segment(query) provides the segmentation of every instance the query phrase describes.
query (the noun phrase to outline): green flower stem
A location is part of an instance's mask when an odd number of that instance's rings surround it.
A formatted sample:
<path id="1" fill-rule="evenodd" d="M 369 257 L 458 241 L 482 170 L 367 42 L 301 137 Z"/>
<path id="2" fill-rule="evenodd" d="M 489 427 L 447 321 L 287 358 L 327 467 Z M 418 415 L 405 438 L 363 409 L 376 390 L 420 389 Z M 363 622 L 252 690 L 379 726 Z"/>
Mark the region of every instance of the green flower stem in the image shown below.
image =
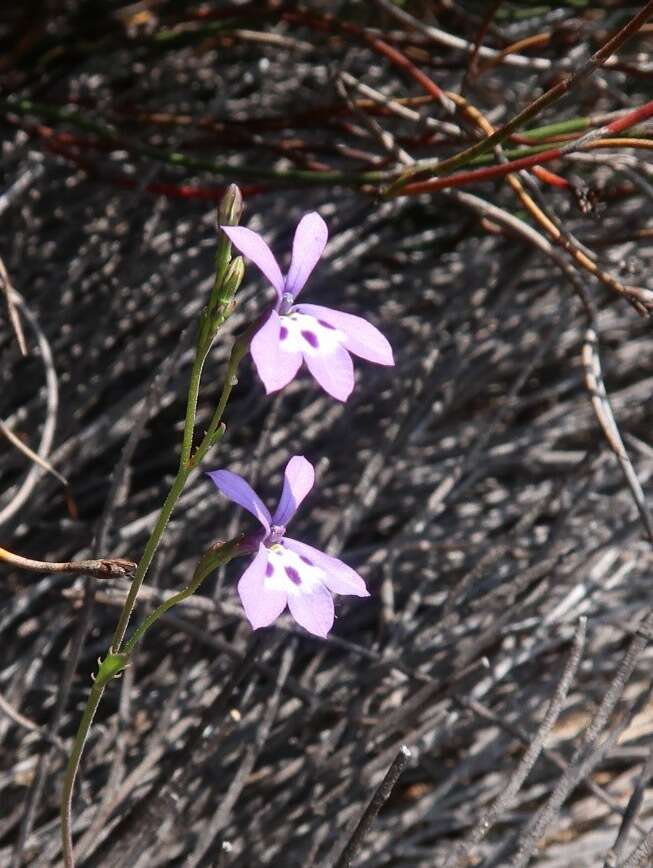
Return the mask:
<path id="1" fill-rule="evenodd" d="M 249 341 L 241 338 L 234 343 L 230 356 L 222 393 L 208 429 L 192 458 L 191 453 L 199 388 L 204 362 L 212 344 L 216 328 L 212 326 L 208 335 L 202 336 L 204 322 L 211 318 L 205 313 L 202 321 L 196 354 L 190 380 L 179 469 L 144 551 L 135 573 L 112 640 L 112 649 L 121 651 L 121 645 L 141 586 L 177 500 L 181 494 L 192 469 L 198 465 L 210 449 L 220 438 L 224 432 L 222 417 L 236 380 L 237 367 L 248 349 Z M 226 317 L 221 317 L 220 325 Z"/>
<path id="2" fill-rule="evenodd" d="M 200 561 L 189 584 L 158 607 L 141 623 L 119 653 L 109 653 L 105 659 L 99 662 L 99 667 L 77 732 L 64 777 L 61 807 L 61 824 L 64 862 L 65 868 L 74 868 L 74 853 L 72 843 L 72 796 L 82 754 L 90 729 L 107 684 L 114 678 L 118 676 L 127 665 L 135 647 L 142 639 L 150 627 L 171 608 L 194 593 L 202 583 L 217 567 L 225 564 L 238 555 L 247 553 L 241 547 L 241 537 L 227 543 L 214 547 L 205 554 Z"/>
<path id="3" fill-rule="evenodd" d="M 170 609 L 194 593 L 202 583 L 217 567 L 225 564 L 242 552 L 239 548 L 240 539 L 237 539 L 213 549 L 203 557 L 195 571 L 192 580 L 182 590 L 165 601 L 148 616 L 137 628 L 129 640 L 124 646 L 122 653 L 129 657 L 138 643 L 153 624 Z"/>
<path id="4" fill-rule="evenodd" d="M 220 438 L 225 430 L 222 417 L 235 382 L 238 365 L 246 353 L 249 345 L 250 329 L 234 343 L 230 357 L 226 376 L 219 402 L 209 427 L 193 457 L 185 466 L 181 466 L 163 505 L 135 573 L 112 640 L 111 652 L 101 665 L 90 693 L 73 745 L 63 782 L 61 806 L 61 820 L 62 840 L 65 868 L 75 868 L 71 833 L 72 797 L 79 764 L 93 719 L 107 683 L 121 671 L 135 645 L 154 622 L 168 609 L 193 592 L 216 565 L 209 567 L 212 562 L 209 556 L 203 558 L 190 584 L 152 613 L 125 645 L 121 648 L 126 630 L 141 586 L 174 507 L 192 470 Z M 112 668 L 106 661 L 124 660 L 124 665 L 119 668 Z M 187 416 L 186 425 L 194 426 L 194 414 Z M 228 559 L 235 556 L 235 550 Z M 197 585 L 193 586 L 199 577 Z"/>
<path id="5" fill-rule="evenodd" d="M 228 544 L 218 552 L 213 551 L 202 559 L 190 584 L 152 613 L 123 647 L 124 639 L 139 592 L 174 508 L 192 471 L 225 431 L 222 417 L 235 382 L 238 365 L 247 351 L 251 330 L 234 343 L 221 396 L 210 425 L 192 459 L 191 454 L 199 390 L 204 363 L 219 328 L 231 312 L 234 294 L 242 278 L 242 261 L 230 263 L 231 246 L 221 234 L 216 255 L 216 274 L 209 304 L 201 314 L 196 350 L 189 386 L 179 468 L 153 528 L 135 572 L 112 639 L 109 653 L 100 665 L 77 731 L 64 777 L 61 801 L 61 833 L 65 868 L 74 868 L 74 853 L 72 841 L 72 798 L 80 761 L 93 720 L 107 684 L 124 669 L 133 648 L 147 630 L 163 613 L 197 589 L 222 556 L 228 559 L 236 554 L 235 543 Z"/>
<path id="6" fill-rule="evenodd" d="M 81 757 L 92 722 L 103 694 L 106 683 L 100 683 L 96 680 L 93 685 L 78 728 L 66 769 L 63 782 L 61 808 L 61 830 L 64 862 L 65 868 L 74 868 L 74 855 L 72 843 L 72 795 Z"/>
<path id="7" fill-rule="evenodd" d="M 195 357 L 191 374 L 179 469 L 188 468 L 190 461 L 198 397 L 203 367 L 218 330 L 224 323 L 231 312 L 234 295 L 242 279 L 242 268 L 240 272 L 240 279 L 230 271 L 231 255 L 231 244 L 226 234 L 220 231 L 219 235 L 215 261 L 215 275 L 208 304 L 201 314 Z M 231 199 L 232 209 L 228 219 L 229 223 L 235 225 L 243 208 L 234 204 L 234 191 L 230 188 L 227 194 Z M 218 221 L 222 210 L 218 210 Z M 228 373 L 226 383 L 231 379 Z"/>
<path id="8" fill-rule="evenodd" d="M 175 505 L 183 490 L 191 470 L 200 463 L 213 445 L 218 442 L 225 429 L 222 423 L 222 417 L 236 380 L 237 367 L 247 351 L 248 342 L 241 339 L 236 341 L 230 355 L 227 371 L 221 395 L 208 429 L 192 458 L 188 458 L 180 467 L 151 534 L 135 573 L 113 637 L 111 647 L 116 651 L 120 651 L 124 637 L 139 591 Z M 189 445 L 192 441 L 197 397 L 195 393 L 192 413 L 188 411 L 184 432 L 184 444 L 187 440 L 186 433 L 190 430 Z M 188 404 L 190 408 L 194 388 L 199 388 L 199 378 L 194 385 L 191 377 L 191 385 Z M 198 368 L 197 377 L 201 376 L 201 364 Z"/>
<path id="9" fill-rule="evenodd" d="M 157 521 L 150 535 L 135 573 L 117 625 L 112 639 L 111 648 L 115 651 L 119 651 L 140 589 L 176 503 L 183 490 L 191 468 L 187 467 L 180 469 L 174 480 L 169 492 L 159 514 Z"/>
<path id="10" fill-rule="evenodd" d="M 237 381 L 236 376 L 239 364 L 248 350 L 251 335 L 256 326 L 249 329 L 235 341 L 229 358 L 226 375 L 221 395 L 217 406 L 203 439 L 190 460 L 190 467 L 195 467 L 201 462 L 209 450 L 220 438 L 224 432 L 224 426 L 222 422 L 222 417 L 233 388 Z"/>
<path id="11" fill-rule="evenodd" d="M 74 868 L 74 856 L 72 842 L 72 795 L 81 757 L 91 725 L 107 684 L 111 680 L 118 675 L 127 664 L 127 656 L 119 654 L 109 654 L 104 660 L 99 663 L 99 668 L 92 687 L 75 739 L 64 776 L 61 806 L 61 821 L 63 854 L 65 868 Z"/>
<path id="12" fill-rule="evenodd" d="M 192 445 L 200 384 L 204 364 L 210 348 L 210 342 L 202 341 L 202 333 L 204 329 L 204 321 L 207 319 L 203 313 L 200 325 L 200 332 L 194 361 L 190 379 L 183 436 L 178 475 L 188 466 Z"/>

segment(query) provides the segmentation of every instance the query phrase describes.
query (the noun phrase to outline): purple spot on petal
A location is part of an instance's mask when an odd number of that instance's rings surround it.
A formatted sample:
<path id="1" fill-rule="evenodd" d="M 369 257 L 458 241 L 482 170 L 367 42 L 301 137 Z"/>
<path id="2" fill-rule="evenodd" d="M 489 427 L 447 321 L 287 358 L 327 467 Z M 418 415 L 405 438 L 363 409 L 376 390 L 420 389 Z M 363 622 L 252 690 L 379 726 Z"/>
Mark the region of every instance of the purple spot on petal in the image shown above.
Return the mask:
<path id="1" fill-rule="evenodd" d="M 282 325 L 280 329 L 280 333 L 279 334 L 280 340 L 284 340 L 286 339 L 288 335 L 288 331 L 286 327 Z"/>
<path id="2" fill-rule="evenodd" d="M 274 571 L 272 565 L 269 561 L 266 566 L 266 568 L 265 572 L 267 577 L 271 577 L 272 576 Z"/>
<path id="3" fill-rule="evenodd" d="M 319 344 L 317 336 L 313 332 L 306 330 L 302 330 L 301 333 L 302 337 L 314 348 L 317 348 Z"/>
<path id="4" fill-rule="evenodd" d="M 290 579 L 294 584 L 299 586 L 301 583 L 301 578 L 298 572 L 295 568 L 287 566 L 286 565 L 285 570 L 287 574 Z"/>
<path id="5" fill-rule="evenodd" d="M 313 566 L 313 562 L 307 557 L 303 555 L 299 555 L 300 559 L 305 563 L 310 566 Z"/>
<path id="6" fill-rule="evenodd" d="M 335 327 L 329 323 L 323 320 L 318 320 L 318 323 L 323 327 L 328 329 L 335 330 Z"/>

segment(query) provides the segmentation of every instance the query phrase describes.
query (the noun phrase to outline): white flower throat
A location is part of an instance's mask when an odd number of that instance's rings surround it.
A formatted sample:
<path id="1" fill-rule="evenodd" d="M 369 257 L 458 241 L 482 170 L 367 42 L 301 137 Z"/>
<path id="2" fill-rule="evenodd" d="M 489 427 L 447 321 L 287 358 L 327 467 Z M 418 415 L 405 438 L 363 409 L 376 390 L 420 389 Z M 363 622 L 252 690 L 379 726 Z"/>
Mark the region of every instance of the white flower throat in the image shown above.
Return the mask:
<path id="1" fill-rule="evenodd" d="M 311 562 L 306 558 L 280 544 L 274 544 L 268 548 L 268 560 L 264 582 L 267 589 L 281 591 L 295 595 L 309 592 L 317 585 L 323 585 L 325 573 L 321 568 Z"/>
<path id="2" fill-rule="evenodd" d="M 346 339 L 344 333 L 327 323 L 312 316 L 292 310 L 289 314 L 281 316 L 280 342 L 282 349 L 292 352 L 300 352 L 312 355 L 327 355 L 333 353 L 339 346 L 343 345 Z"/>

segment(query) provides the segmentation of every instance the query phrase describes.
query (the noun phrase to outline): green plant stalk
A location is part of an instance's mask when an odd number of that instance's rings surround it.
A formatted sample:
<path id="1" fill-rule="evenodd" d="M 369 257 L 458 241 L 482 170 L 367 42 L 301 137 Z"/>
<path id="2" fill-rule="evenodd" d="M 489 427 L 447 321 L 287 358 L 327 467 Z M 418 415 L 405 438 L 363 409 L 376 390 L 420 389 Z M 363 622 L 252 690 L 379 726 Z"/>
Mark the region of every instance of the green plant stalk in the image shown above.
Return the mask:
<path id="1" fill-rule="evenodd" d="M 196 414 L 201 380 L 204 365 L 212 342 L 202 341 L 206 318 L 203 311 L 201 319 L 196 351 L 190 378 L 185 420 L 180 457 L 178 476 L 188 467 L 192 446 L 194 430 L 194 422 Z"/>
<path id="2" fill-rule="evenodd" d="M 99 667 L 75 739 L 64 777 L 61 816 L 62 835 L 64 851 L 64 863 L 67 868 L 74 868 L 74 855 L 72 845 L 72 797 L 75 780 L 84 746 L 98 707 L 107 684 L 120 673 L 129 663 L 129 659 L 135 647 L 143 638 L 148 630 L 170 609 L 197 591 L 205 579 L 219 566 L 226 564 L 241 553 L 239 537 L 206 553 L 197 566 L 192 579 L 187 586 L 160 605 L 140 624 L 126 643 L 120 653 L 109 653 L 105 659 L 99 662 Z"/>
<path id="3" fill-rule="evenodd" d="M 127 664 L 127 659 L 125 655 L 109 654 L 105 660 L 99 662 L 99 668 L 83 713 L 66 769 L 63 783 L 61 807 L 61 821 L 63 854 L 65 868 L 74 868 L 74 856 L 72 844 L 72 799 L 74 784 L 82 754 L 88 734 L 106 686 L 108 682 L 118 675 Z"/>
<path id="4" fill-rule="evenodd" d="M 217 328 L 222 325 L 228 313 L 224 308 L 229 299 L 222 299 L 220 294 L 230 259 L 231 245 L 224 233 L 220 233 L 216 258 L 215 277 L 209 301 L 201 316 L 195 357 L 190 380 L 180 459 L 179 472 L 188 467 L 191 454 L 197 404 L 203 368 L 214 339 Z"/>
<path id="5" fill-rule="evenodd" d="M 563 121 L 549 124 L 524 130 L 519 136 L 527 137 L 536 140 L 588 130 L 593 124 L 592 119 L 587 116 L 580 116 Z"/>
<path id="6" fill-rule="evenodd" d="M 229 314 L 236 285 L 228 298 L 224 283 L 229 263 L 231 247 L 220 237 L 216 257 L 216 275 L 211 295 L 219 303 L 211 308 L 211 301 L 202 314 L 188 393 L 179 468 L 153 528 L 135 572 L 113 636 L 108 655 L 101 663 L 79 725 L 64 776 L 61 801 L 61 821 L 62 843 L 65 868 L 74 868 L 74 854 L 72 842 L 72 801 L 74 786 L 85 744 L 96 712 L 108 682 L 122 671 L 128 658 L 123 647 L 124 637 L 141 587 L 171 515 L 191 472 L 225 431 L 222 417 L 235 382 L 238 365 L 247 351 L 251 329 L 235 342 L 230 355 L 227 372 L 219 402 L 208 429 L 191 460 L 191 452 L 200 382 L 204 363 L 217 331 Z M 179 595 L 175 595 L 173 602 L 167 601 L 164 609 L 139 632 L 136 641 L 133 636 L 128 644 L 131 652 L 135 643 L 161 614 L 177 602 Z M 181 594 L 187 596 L 190 592 L 188 586 Z M 200 582 L 209 574 L 203 572 Z"/>
<path id="7" fill-rule="evenodd" d="M 72 795 L 80 761 L 92 722 L 107 684 L 121 669 L 103 675 L 102 666 L 106 661 L 115 658 L 127 658 L 127 647 L 133 649 L 135 642 L 133 637 L 121 648 L 126 630 L 141 586 L 174 507 L 192 470 L 220 438 L 225 430 L 222 417 L 235 382 L 235 377 L 239 363 L 247 352 L 249 331 L 235 342 L 230 357 L 226 376 L 219 402 L 208 429 L 193 457 L 185 467 L 181 467 L 170 489 L 135 573 L 114 634 L 109 655 L 101 665 L 90 693 L 73 745 L 65 773 L 62 790 L 61 813 L 62 842 L 65 868 L 74 868 L 71 828 Z M 148 623 L 146 629 L 172 605 L 179 601 L 176 594 L 172 603 L 167 601 L 164 606 L 155 619 Z M 193 592 L 185 588 L 181 600 Z M 137 641 L 146 631 L 141 629 Z M 186 424 L 194 424 L 194 414 L 191 421 Z"/>
<path id="8" fill-rule="evenodd" d="M 68 761 L 63 781 L 60 815 L 63 856 L 65 868 L 74 868 L 74 854 L 72 844 L 72 799 L 74 788 L 74 784 L 77 774 L 81 757 L 92 722 L 103 695 L 106 682 L 100 683 L 96 680 L 91 689 L 76 735 Z"/>
<path id="9" fill-rule="evenodd" d="M 203 367 L 217 332 L 229 315 L 237 285 L 233 286 L 228 278 L 231 256 L 231 243 L 225 233 L 219 231 L 215 263 L 215 274 L 208 304 L 201 314 L 195 357 L 191 374 L 179 469 L 190 467 L 191 454 L 197 404 Z M 231 211 L 228 221 L 235 225 L 242 211 L 242 204 L 237 209 L 238 213 Z M 235 372 L 228 372 L 225 384 L 230 383 Z M 225 402 L 220 411 L 220 418 L 224 410 Z M 218 209 L 218 221 L 222 210 Z"/>
<path id="10" fill-rule="evenodd" d="M 247 351 L 248 341 L 241 338 L 235 342 L 228 361 L 227 372 L 218 404 L 205 434 L 201 442 L 190 460 L 190 468 L 195 467 L 201 462 L 209 450 L 225 432 L 222 423 L 222 417 L 233 388 L 237 381 L 236 376 L 238 367 L 243 357 Z"/>
<path id="11" fill-rule="evenodd" d="M 191 580 L 186 587 L 160 605 L 140 624 L 126 643 L 120 653 L 109 653 L 105 659 L 99 662 L 99 667 L 77 733 L 66 771 L 63 788 L 66 798 L 62 805 L 61 814 L 62 832 L 64 844 L 64 860 L 66 867 L 75 865 L 72 847 L 71 815 L 73 786 L 84 746 L 94 718 L 107 684 L 121 672 L 129 663 L 129 659 L 135 647 L 143 638 L 148 630 L 170 609 L 197 591 L 205 579 L 218 567 L 227 563 L 240 553 L 240 537 L 206 553 L 198 565 Z"/>
<path id="12" fill-rule="evenodd" d="M 182 441 L 179 469 L 160 512 L 135 573 L 112 639 L 111 648 L 119 652 L 140 589 L 175 505 L 184 488 L 191 470 L 197 462 L 190 463 L 190 459 L 199 391 L 203 367 L 213 341 L 213 336 L 202 336 L 209 317 L 203 314 L 199 332 L 197 347 L 190 380 Z M 214 419 L 219 412 L 215 427 L 217 429 L 233 386 L 233 380 L 235 373 L 229 366 L 220 401 Z M 203 456 L 213 443 L 207 441 L 208 431 L 199 447 L 206 445 Z"/>
<path id="13" fill-rule="evenodd" d="M 218 567 L 227 563 L 239 554 L 239 538 L 219 547 L 216 551 L 211 551 L 201 559 L 190 582 L 180 591 L 165 601 L 158 607 L 138 626 L 129 640 L 125 643 L 122 654 L 130 657 L 135 647 L 143 638 L 152 625 L 156 623 L 167 611 L 197 591 L 205 579 Z"/>
<path id="14" fill-rule="evenodd" d="M 182 492 L 191 469 L 187 467 L 179 470 L 168 493 L 147 543 L 134 575 L 113 636 L 110 648 L 114 651 L 119 651 L 140 589 L 161 539 L 175 505 Z"/>
<path id="15" fill-rule="evenodd" d="M 631 109 L 623 109 L 612 112 L 585 116 L 576 116 L 563 121 L 556 122 L 524 130 L 518 135 L 530 138 L 536 141 L 542 139 L 579 132 L 584 132 L 594 127 L 600 127 L 615 121 L 624 116 L 631 113 Z M 650 131 L 643 127 L 632 130 L 630 134 L 645 135 Z"/>

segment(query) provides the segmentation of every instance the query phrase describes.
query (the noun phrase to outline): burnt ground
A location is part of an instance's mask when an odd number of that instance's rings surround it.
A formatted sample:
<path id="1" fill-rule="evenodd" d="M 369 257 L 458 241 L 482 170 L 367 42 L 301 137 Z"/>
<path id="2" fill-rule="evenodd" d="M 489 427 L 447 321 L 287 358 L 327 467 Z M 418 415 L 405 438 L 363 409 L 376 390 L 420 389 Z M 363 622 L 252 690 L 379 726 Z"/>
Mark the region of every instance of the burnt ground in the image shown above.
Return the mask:
<path id="1" fill-rule="evenodd" d="M 289 455 L 304 454 L 317 464 L 319 484 L 293 525 L 293 535 L 341 556 L 367 578 L 371 599 L 338 598 L 336 626 L 327 641 L 308 636 L 288 618 L 253 636 L 234 589 L 243 562 L 232 564 L 150 633 L 124 677 L 109 687 L 88 743 L 73 806 L 76 853 L 79 866 L 281 866 L 558 866 L 645 865 L 649 856 L 631 855 L 651 828 L 651 551 L 645 502 L 653 469 L 651 324 L 617 288 L 653 288 L 652 182 L 646 122 L 627 132 L 639 145 L 614 142 L 545 164 L 564 184 L 530 174 L 520 182 L 564 234 L 556 247 L 504 177 L 467 181 L 460 188 L 387 198 L 387 176 L 411 160 L 451 156 L 478 139 L 479 125 L 432 84 L 463 97 L 498 126 L 583 62 L 645 3 L 408 3 L 400 7 L 437 32 L 395 18 L 384 3 L 197 3 L 32 2 L 2 11 L 0 248 L 28 348 L 22 355 L 5 311 L 0 318 L 0 416 L 7 430 L 47 460 L 68 485 L 0 438 L 1 545 L 31 559 L 59 561 L 109 555 L 138 559 L 176 468 L 196 323 L 211 286 L 216 242 L 215 205 L 231 180 L 243 187 L 246 224 L 262 233 L 277 252 L 289 251 L 295 223 L 314 208 L 329 222 L 330 242 L 304 298 L 367 316 L 391 339 L 398 363 L 393 370 L 357 362 L 356 389 L 346 406 L 330 400 L 305 373 L 278 396 L 267 398 L 247 358 L 226 414 L 227 434 L 203 466 L 242 472 L 273 500 Z M 106 653 L 127 583 L 3 566 L 0 575 L 0 866 L 61 865 L 57 810 L 63 770 L 99 655 Z M 200 554 L 211 544 L 250 527 L 198 473 L 185 491 L 146 581 L 138 615 L 186 583 Z M 522 129 L 635 109 L 650 100 L 652 33 L 646 29 Z M 234 335 L 263 311 L 271 293 L 256 271 L 249 268 L 237 303 L 208 360 L 197 425 L 209 423 Z M 352 832 L 389 767 L 405 766 L 370 830 L 350 860 Z M 569 251 L 584 251 L 605 278 L 590 274 Z M 535 139 L 505 142 L 508 160 Z M 505 55 L 469 54 L 477 40 Z"/>

